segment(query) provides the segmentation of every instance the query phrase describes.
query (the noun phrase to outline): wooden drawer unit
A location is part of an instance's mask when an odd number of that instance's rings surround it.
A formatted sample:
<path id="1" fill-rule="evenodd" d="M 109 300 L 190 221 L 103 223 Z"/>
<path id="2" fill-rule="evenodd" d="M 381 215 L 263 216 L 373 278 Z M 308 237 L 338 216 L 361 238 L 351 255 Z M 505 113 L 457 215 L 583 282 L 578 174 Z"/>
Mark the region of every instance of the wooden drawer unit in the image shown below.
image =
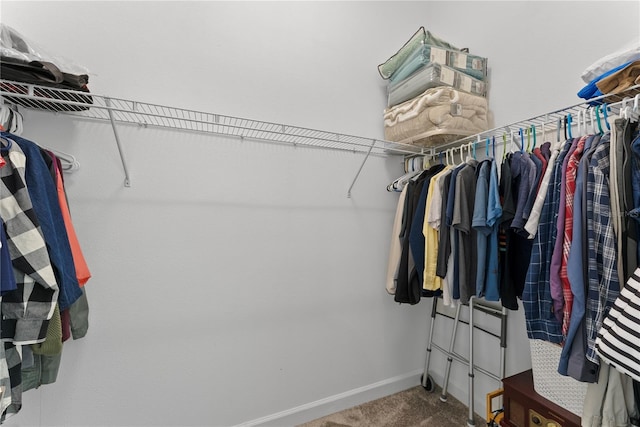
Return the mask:
<path id="1" fill-rule="evenodd" d="M 505 414 L 501 423 L 503 427 L 580 427 L 580 418 L 576 415 L 537 394 L 534 389 L 532 370 L 529 370 L 504 379 L 503 384 L 504 393 L 503 398 Z"/>

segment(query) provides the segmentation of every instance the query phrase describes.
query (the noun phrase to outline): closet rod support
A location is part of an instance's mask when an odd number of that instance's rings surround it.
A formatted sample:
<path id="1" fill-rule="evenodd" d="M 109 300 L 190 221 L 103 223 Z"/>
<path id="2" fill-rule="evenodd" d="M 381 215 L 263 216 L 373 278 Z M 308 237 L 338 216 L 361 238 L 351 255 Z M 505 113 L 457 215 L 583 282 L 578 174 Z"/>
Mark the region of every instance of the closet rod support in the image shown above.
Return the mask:
<path id="1" fill-rule="evenodd" d="M 120 141 L 112 110 L 111 107 L 111 98 L 105 98 L 105 103 L 108 108 L 109 119 L 112 126 L 114 135 L 121 160 L 125 176 L 124 187 L 131 187 L 130 178 L 128 168 L 125 159 L 123 150 Z"/>
<path id="2" fill-rule="evenodd" d="M 347 198 L 351 198 L 351 191 L 353 188 L 362 170 L 372 151 L 372 150 L 376 143 L 376 139 L 373 139 L 371 144 L 366 155 L 363 160 L 348 190 L 347 194 Z"/>

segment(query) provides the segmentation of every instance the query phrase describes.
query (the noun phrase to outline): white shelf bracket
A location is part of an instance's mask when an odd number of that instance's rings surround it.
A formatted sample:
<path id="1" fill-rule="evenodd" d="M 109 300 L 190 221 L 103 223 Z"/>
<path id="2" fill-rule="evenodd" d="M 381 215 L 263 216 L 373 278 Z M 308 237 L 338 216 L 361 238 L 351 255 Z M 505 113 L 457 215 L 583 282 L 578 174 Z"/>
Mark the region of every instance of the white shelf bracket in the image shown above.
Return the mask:
<path id="1" fill-rule="evenodd" d="M 364 165 L 368 159 L 376 143 L 376 139 L 373 139 L 371 144 L 366 155 L 363 160 L 361 165 L 357 172 L 357 173 L 352 182 L 348 190 L 347 195 L 348 198 L 351 198 L 351 191 L 353 188 L 364 166 Z"/>
<path id="2" fill-rule="evenodd" d="M 108 113 L 109 117 L 112 127 L 116 143 L 118 149 L 122 164 L 125 176 L 124 187 L 131 187 L 129 172 L 125 159 L 123 150 L 120 141 L 112 111 L 111 106 L 111 98 L 105 98 L 105 104 L 108 109 Z"/>

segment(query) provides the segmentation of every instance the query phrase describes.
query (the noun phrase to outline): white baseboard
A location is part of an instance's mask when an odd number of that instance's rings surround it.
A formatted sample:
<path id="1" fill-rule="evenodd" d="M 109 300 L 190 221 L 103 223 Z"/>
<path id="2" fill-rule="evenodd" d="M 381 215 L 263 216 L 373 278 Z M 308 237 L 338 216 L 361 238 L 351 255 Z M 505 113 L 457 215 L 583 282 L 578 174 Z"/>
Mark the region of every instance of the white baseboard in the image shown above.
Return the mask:
<path id="1" fill-rule="evenodd" d="M 383 397 L 402 391 L 420 384 L 420 380 L 423 370 L 417 370 L 406 374 L 394 377 L 325 398 L 270 415 L 239 424 L 234 427 L 275 426 L 294 426 L 306 422 Z"/>

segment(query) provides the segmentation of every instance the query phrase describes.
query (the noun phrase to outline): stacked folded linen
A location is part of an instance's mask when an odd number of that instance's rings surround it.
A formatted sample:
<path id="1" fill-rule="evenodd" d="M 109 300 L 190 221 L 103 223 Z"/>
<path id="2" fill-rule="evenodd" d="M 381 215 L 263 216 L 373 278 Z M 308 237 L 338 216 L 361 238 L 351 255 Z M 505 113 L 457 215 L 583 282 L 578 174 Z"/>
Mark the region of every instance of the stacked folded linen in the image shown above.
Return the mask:
<path id="1" fill-rule="evenodd" d="M 385 138 L 390 141 L 432 146 L 451 141 L 480 132 L 488 129 L 487 110 L 487 59 L 470 53 L 467 49 L 460 49 L 430 33 L 421 27 L 396 53 L 378 67 L 381 76 L 388 81 L 387 86 L 388 99 L 384 117 Z"/>
<path id="2" fill-rule="evenodd" d="M 448 142 L 484 131 L 488 129 L 488 107 L 486 98 L 449 87 L 443 86 L 429 89 L 418 96 L 401 104 L 386 109 L 384 113 L 384 125 L 385 139 L 391 141 L 426 146 L 433 146 Z"/>

